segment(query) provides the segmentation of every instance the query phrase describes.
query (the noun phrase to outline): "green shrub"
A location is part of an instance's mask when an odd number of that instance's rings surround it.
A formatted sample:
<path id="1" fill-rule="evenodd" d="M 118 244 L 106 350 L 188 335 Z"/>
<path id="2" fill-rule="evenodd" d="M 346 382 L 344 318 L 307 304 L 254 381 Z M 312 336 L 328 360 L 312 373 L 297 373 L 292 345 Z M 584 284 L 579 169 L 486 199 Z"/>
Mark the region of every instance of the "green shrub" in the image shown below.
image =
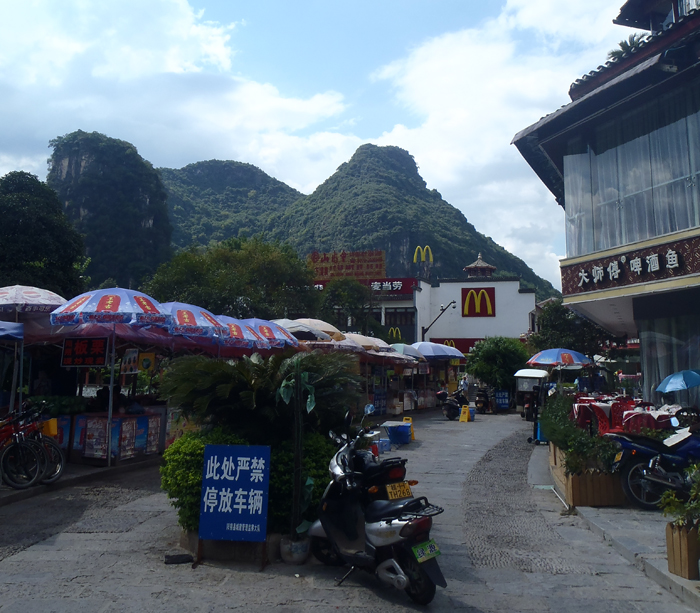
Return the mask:
<path id="1" fill-rule="evenodd" d="M 594 433 L 592 435 L 587 431 L 578 427 L 570 418 L 574 402 L 574 398 L 556 394 L 548 399 L 541 413 L 540 419 L 542 431 L 545 437 L 566 453 L 565 468 L 567 474 L 578 474 L 587 469 L 595 469 L 610 472 L 617 449 L 611 441 Z"/>
<path id="2" fill-rule="evenodd" d="M 167 448 L 163 456 L 164 464 L 161 468 L 161 486 L 177 510 L 179 526 L 188 531 L 197 531 L 199 526 L 204 449 L 206 445 L 246 445 L 246 441 L 237 435 L 231 434 L 220 427 L 206 432 L 188 432 Z M 268 516 L 268 532 L 288 533 L 292 501 L 292 481 L 294 462 L 291 442 L 286 442 L 271 449 L 271 459 Z M 313 479 L 313 489 L 310 503 L 302 517 L 309 521 L 316 520 L 319 503 L 328 481 L 328 464 L 336 449 L 329 439 L 318 434 L 306 434 L 304 438 L 304 482 L 308 476 Z"/>
<path id="3" fill-rule="evenodd" d="M 668 490 L 663 493 L 661 500 L 659 504 L 665 516 L 671 516 L 674 524 L 679 527 L 685 527 L 689 530 L 700 525 L 700 464 L 695 464 L 687 468 L 686 471 L 690 476 L 692 485 L 687 499 L 680 500 L 675 490 Z"/>
<path id="4" fill-rule="evenodd" d="M 273 450 L 271 456 L 270 499 L 268 514 L 268 531 L 273 532 L 288 533 L 292 504 L 294 459 L 291 441 L 287 441 Z M 303 483 L 310 476 L 313 480 L 313 489 L 309 505 L 303 513 L 302 518 L 308 521 L 314 521 L 318 515 L 318 507 L 323 493 L 329 481 L 328 466 L 331 458 L 337 451 L 330 439 L 319 434 L 312 433 L 304 435 L 303 446 Z"/>
<path id="5" fill-rule="evenodd" d="M 243 445 L 248 444 L 245 440 L 220 428 L 209 431 L 188 432 L 171 444 L 165 451 L 163 455 L 164 465 L 160 468 L 161 478 L 161 486 L 171 500 L 171 504 L 176 507 L 179 525 L 186 531 L 197 531 L 199 526 L 200 505 L 205 445 Z"/>

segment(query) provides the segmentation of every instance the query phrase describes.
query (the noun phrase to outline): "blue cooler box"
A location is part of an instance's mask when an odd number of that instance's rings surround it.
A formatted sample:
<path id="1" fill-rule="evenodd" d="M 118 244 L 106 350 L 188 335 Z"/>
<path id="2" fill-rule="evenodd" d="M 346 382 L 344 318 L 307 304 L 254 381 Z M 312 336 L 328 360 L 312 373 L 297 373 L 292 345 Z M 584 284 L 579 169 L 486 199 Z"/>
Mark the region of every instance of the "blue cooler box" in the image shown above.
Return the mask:
<path id="1" fill-rule="evenodd" d="M 411 423 L 406 423 L 408 424 L 397 426 L 392 426 L 387 428 L 389 439 L 391 443 L 398 445 L 409 444 L 411 441 Z"/>

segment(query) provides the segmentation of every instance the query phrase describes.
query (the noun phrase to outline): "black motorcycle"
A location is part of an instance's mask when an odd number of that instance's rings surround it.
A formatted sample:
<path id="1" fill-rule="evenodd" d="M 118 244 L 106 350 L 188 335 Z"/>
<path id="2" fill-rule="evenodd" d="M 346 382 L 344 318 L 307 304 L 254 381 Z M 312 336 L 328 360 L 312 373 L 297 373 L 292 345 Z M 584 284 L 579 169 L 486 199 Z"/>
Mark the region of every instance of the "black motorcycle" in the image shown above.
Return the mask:
<path id="1" fill-rule="evenodd" d="M 442 404 L 443 415 L 450 420 L 454 420 L 460 417 L 462 408 L 462 406 L 468 406 L 469 402 L 460 389 L 459 389 L 452 394 L 449 394 L 443 390 L 437 392 L 436 397 Z"/>

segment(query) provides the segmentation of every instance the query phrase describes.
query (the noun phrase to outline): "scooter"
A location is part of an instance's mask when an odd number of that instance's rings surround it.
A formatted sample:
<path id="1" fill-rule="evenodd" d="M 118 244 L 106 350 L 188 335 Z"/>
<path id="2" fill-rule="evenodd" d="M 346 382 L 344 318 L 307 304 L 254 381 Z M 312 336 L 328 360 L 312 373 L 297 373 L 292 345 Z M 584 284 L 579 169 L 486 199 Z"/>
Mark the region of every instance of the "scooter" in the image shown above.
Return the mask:
<path id="1" fill-rule="evenodd" d="M 362 472 L 356 471 L 354 465 L 354 448 L 366 431 L 362 430 L 355 439 L 341 438 L 331 433 L 332 438 L 342 446 L 329 463 L 331 478 L 321 501 L 318 520 L 309 529 L 312 554 L 324 564 L 332 566 L 351 565 L 350 571 L 339 581 L 338 586 L 358 568 L 374 574 L 382 582 L 405 591 L 413 601 L 419 604 L 427 604 L 433 600 L 437 585 L 447 587 L 436 558 L 440 553 L 438 545 L 430 537 L 432 517 L 445 511 L 440 507 L 431 505 L 425 497 L 388 500 L 375 500 L 364 506 L 362 502 Z"/>
<path id="2" fill-rule="evenodd" d="M 460 417 L 462 408 L 462 406 L 469 404 L 468 399 L 463 395 L 462 390 L 458 389 L 450 396 L 446 391 L 442 390 L 436 393 L 436 397 L 442 404 L 443 415 L 450 420 L 454 420 Z"/>
<path id="3" fill-rule="evenodd" d="M 656 510 L 664 492 L 668 490 L 675 490 L 683 495 L 689 491 L 691 481 L 685 470 L 690 466 L 700 461 L 700 437 L 693 435 L 687 427 L 663 441 L 641 435 L 629 433 L 605 433 L 605 437 L 614 441 L 619 450 L 614 459 L 612 467 L 613 472 L 620 472 L 622 488 L 629 500 L 638 507 L 648 510 Z M 675 416 L 671 421 L 674 426 L 680 425 Z"/>
<path id="4" fill-rule="evenodd" d="M 476 393 L 475 404 L 476 412 L 481 414 L 485 414 L 490 407 L 490 404 L 487 390 L 483 388 L 479 388 Z"/>

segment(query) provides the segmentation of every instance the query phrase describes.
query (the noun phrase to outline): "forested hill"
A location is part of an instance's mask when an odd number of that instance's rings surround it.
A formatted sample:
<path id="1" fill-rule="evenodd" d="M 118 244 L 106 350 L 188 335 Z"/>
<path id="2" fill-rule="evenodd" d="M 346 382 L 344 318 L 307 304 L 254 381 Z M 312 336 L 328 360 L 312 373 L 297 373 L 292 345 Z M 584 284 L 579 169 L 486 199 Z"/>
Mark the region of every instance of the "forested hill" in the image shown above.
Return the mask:
<path id="1" fill-rule="evenodd" d="M 303 194 L 273 178 L 251 164 L 229 161 L 212 160 L 190 164 L 181 169 L 159 168 L 162 180 L 168 194 L 168 208 L 173 229 L 172 244 L 178 248 L 185 248 L 192 244 L 205 245 L 243 234 L 250 236 L 258 234 L 269 226 L 269 220 L 272 215 L 283 211 Z"/>
<path id="2" fill-rule="evenodd" d="M 404 277 L 429 272 L 432 278 L 465 278 L 463 267 L 475 261 L 480 253 L 485 261 L 497 267 L 497 275 L 509 274 L 519 276 L 525 286 L 536 288 L 538 300 L 558 294 L 553 285 L 536 275 L 525 262 L 510 253 L 474 228 L 460 211 L 445 201 L 436 190 L 428 190 L 411 155 L 405 150 L 392 146 L 381 147 L 368 144 L 360 147 L 349 161 L 341 165 L 336 172 L 310 195 L 298 200 L 271 218 L 266 232 L 273 237 L 289 241 L 302 255 L 317 251 L 382 249 L 386 252 L 387 276 Z M 430 245 L 434 258 L 433 266 L 413 262 L 416 247 Z"/>

